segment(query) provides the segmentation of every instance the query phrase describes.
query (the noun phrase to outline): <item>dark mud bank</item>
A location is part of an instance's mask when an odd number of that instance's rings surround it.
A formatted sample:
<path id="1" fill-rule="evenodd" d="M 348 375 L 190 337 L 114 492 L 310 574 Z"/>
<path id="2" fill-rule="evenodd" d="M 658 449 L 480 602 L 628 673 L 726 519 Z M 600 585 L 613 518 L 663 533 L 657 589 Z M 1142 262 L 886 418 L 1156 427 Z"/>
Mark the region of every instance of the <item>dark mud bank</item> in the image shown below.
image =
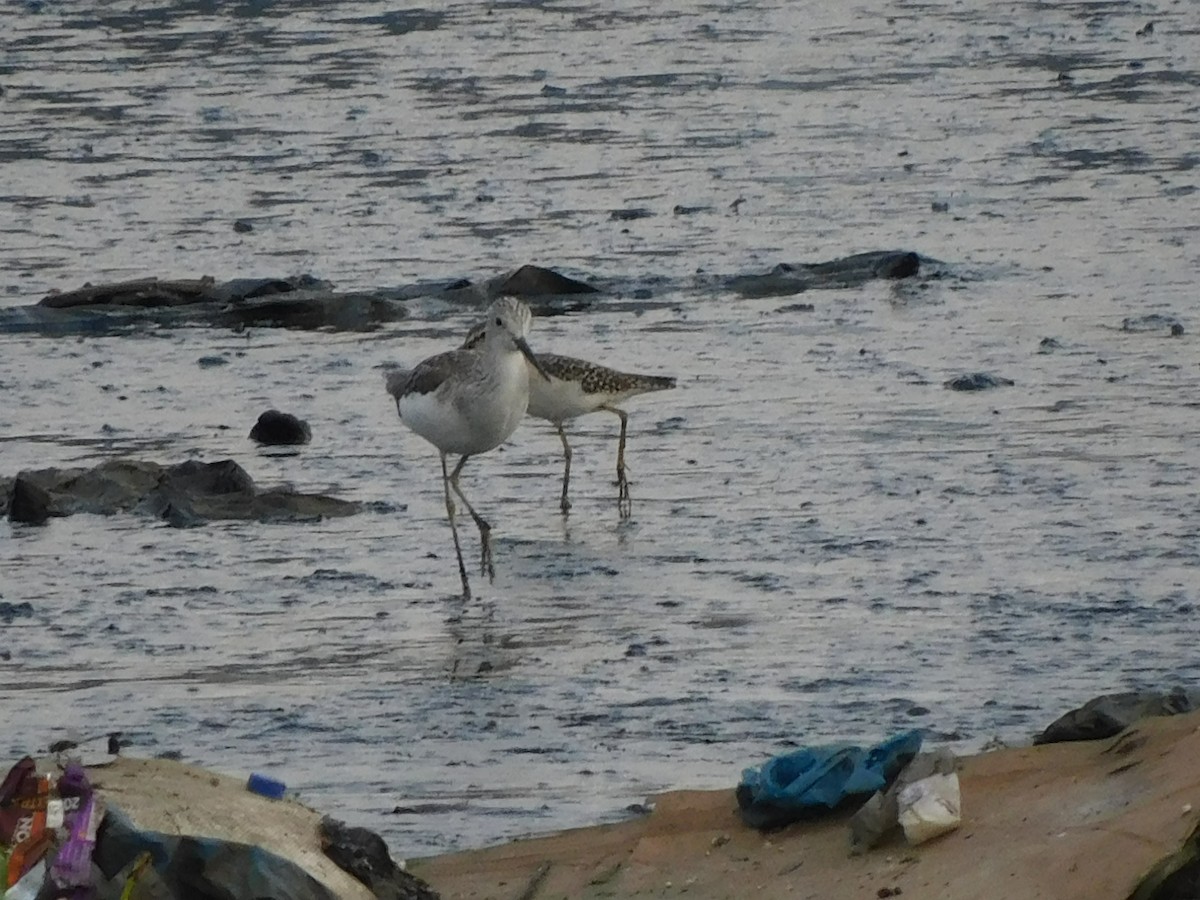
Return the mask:
<path id="1" fill-rule="evenodd" d="M 169 466 L 138 460 L 110 460 L 91 468 L 52 468 L 24 471 L 11 478 L 0 478 L 0 511 L 14 522 L 37 525 L 46 523 L 50 518 L 82 513 L 108 515 L 133 511 L 158 518 L 175 527 L 190 527 L 212 520 L 251 520 L 263 522 L 307 521 L 354 514 L 361 508 L 358 504 L 323 495 L 299 493 L 289 488 L 259 489 L 246 471 L 230 459 L 207 464 L 192 460 Z"/>
<path id="2" fill-rule="evenodd" d="M 220 282 L 210 277 L 171 280 L 151 277 L 50 293 L 35 304 L 0 309 L 0 333 L 28 333 L 48 335 L 101 334 L 148 325 L 201 324 L 228 328 L 277 327 L 306 330 L 369 331 L 408 317 L 408 302 L 421 298 L 441 301 L 452 307 L 483 307 L 502 294 L 523 297 L 542 315 L 573 311 L 614 298 L 652 299 L 656 292 L 674 291 L 678 286 L 634 281 L 592 279 L 580 280 L 537 265 L 525 265 L 511 272 L 476 282 L 465 278 L 437 281 L 423 281 L 398 287 L 340 293 L 332 285 L 308 275 L 285 278 L 237 278 Z M 853 288 L 877 279 L 906 279 L 927 272 L 932 262 L 911 251 L 872 251 L 818 263 L 781 263 L 765 273 L 698 277 L 697 287 L 715 293 L 729 290 L 747 297 L 786 296 L 810 290 Z"/>

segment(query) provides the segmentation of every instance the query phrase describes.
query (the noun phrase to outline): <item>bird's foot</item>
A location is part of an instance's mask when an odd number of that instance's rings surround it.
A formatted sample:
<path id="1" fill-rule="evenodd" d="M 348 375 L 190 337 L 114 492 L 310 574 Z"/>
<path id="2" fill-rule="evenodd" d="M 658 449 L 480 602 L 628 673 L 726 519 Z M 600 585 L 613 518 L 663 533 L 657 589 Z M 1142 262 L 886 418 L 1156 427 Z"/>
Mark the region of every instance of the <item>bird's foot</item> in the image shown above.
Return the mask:
<path id="1" fill-rule="evenodd" d="M 618 507 L 619 513 L 622 518 L 628 518 L 631 514 L 631 500 L 629 488 L 629 483 L 625 475 L 624 471 L 620 471 L 618 477 L 617 483 L 618 489 Z"/>
<path id="2" fill-rule="evenodd" d="M 490 527 L 485 524 L 480 526 L 481 549 L 481 574 L 486 575 L 489 579 L 489 583 L 494 583 L 495 572 L 493 560 L 493 554 L 490 533 Z"/>

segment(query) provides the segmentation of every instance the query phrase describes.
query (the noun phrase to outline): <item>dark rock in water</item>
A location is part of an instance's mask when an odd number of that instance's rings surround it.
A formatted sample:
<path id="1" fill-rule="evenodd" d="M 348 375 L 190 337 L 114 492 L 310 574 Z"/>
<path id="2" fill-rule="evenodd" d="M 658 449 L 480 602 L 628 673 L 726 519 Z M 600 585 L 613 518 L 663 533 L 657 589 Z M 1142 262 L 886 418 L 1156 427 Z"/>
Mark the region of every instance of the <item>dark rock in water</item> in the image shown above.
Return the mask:
<path id="1" fill-rule="evenodd" d="M 887 279 L 902 279 L 917 275 L 920 269 L 920 258 L 917 253 L 909 252 L 881 260 L 880 264 L 876 271 L 878 276 Z"/>
<path id="2" fill-rule="evenodd" d="M 90 469 L 49 469 L 26 471 L 11 480 L 0 480 L 0 500 L 11 517 L 16 486 L 40 490 L 40 508 L 48 516 L 63 516 L 79 513 L 107 515 L 123 512 L 138 512 L 162 518 L 175 527 L 186 527 L 217 519 L 249 520 L 278 522 L 303 521 L 354 514 L 360 510 L 359 504 L 322 495 L 303 494 L 287 489 L 258 490 L 248 473 L 230 459 L 209 464 L 191 460 L 171 467 L 137 460 L 110 460 Z"/>
<path id="3" fill-rule="evenodd" d="M 234 220 L 233 229 L 236 233 L 248 233 L 254 231 L 254 226 L 249 220 L 243 219 Z"/>
<path id="4" fill-rule="evenodd" d="M 325 815 L 319 823 L 319 834 L 323 851 L 334 863 L 365 885 L 381 900 L 438 900 L 440 895 L 422 880 L 398 867 L 392 859 L 385 841 L 377 834 L 365 828 L 348 826 L 344 822 Z"/>
<path id="5" fill-rule="evenodd" d="M 259 298 L 304 291 L 331 291 L 331 284 L 306 274 L 289 278 L 237 278 L 211 286 L 208 296 L 214 301 L 224 303 L 235 303 Z"/>
<path id="6" fill-rule="evenodd" d="M 35 525 L 45 524 L 51 515 L 52 499 L 47 491 L 31 479 L 20 473 L 12 484 L 8 510 L 9 519 L 14 522 Z"/>
<path id="7" fill-rule="evenodd" d="M 1158 314 L 1150 314 L 1141 316 L 1124 318 L 1121 327 L 1123 331 L 1138 333 L 1158 331 L 1165 331 L 1174 336 L 1180 336 L 1183 332 L 1183 326 L 1175 317 Z"/>
<path id="8" fill-rule="evenodd" d="M 154 496 L 143 503 L 140 508 L 144 511 L 154 514 L 171 527 L 180 529 L 198 527 L 205 524 L 205 520 L 197 514 L 185 498 L 179 497 L 168 498 L 164 496 Z"/>
<path id="9" fill-rule="evenodd" d="M 10 624 L 15 619 L 19 617 L 32 617 L 33 613 L 33 608 L 32 604 L 26 601 L 25 602 L 11 603 L 0 600 L 0 621 L 6 624 Z"/>
<path id="10" fill-rule="evenodd" d="M 166 485 L 173 490 L 196 495 L 215 495 L 255 491 L 255 486 L 251 477 L 242 467 L 232 460 L 223 460 L 211 463 L 204 463 L 197 460 L 189 460 L 166 468 L 159 486 Z"/>
<path id="11" fill-rule="evenodd" d="M 907 278 L 920 273 L 922 263 L 920 255 L 910 251 L 877 251 L 857 254 L 839 259 L 813 264 L 797 264 L 781 263 L 765 274 L 732 277 L 727 280 L 726 287 L 748 297 L 784 296 L 818 288 L 842 288 L 859 286 L 871 280 Z"/>
<path id="12" fill-rule="evenodd" d="M 801 266 L 805 271 L 826 279 L 839 286 L 852 286 L 874 279 L 898 279 L 916 275 L 920 268 L 920 255 L 910 251 L 863 252 L 835 260 Z"/>
<path id="13" fill-rule="evenodd" d="M 225 356 L 214 355 L 210 356 L 205 356 L 198 358 L 197 363 L 201 368 L 213 368 L 223 366 L 228 364 L 228 360 Z"/>
<path id="14" fill-rule="evenodd" d="M 249 435 L 250 439 L 265 445 L 296 445 L 308 443 L 311 439 L 311 430 L 306 422 L 291 414 L 271 409 L 260 415 Z"/>
<path id="15" fill-rule="evenodd" d="M 210 278 L 171 281 L 152 278 L 94 286 L 89 284 L 75 291 L 49 294 L 35 306 L 0 309 L 0 332 L 59 334 L 102 333 L 143 323 L 178 324 L 197 322 L 238 327 L 249 325 L 309 329 L 364 331 L 405 317 L 404 296 L 420 296 L 437 291 L 436 285 L 365 293 L 335 293 L 329 284 L 304 274 L 293 278 L 241 278 L 219 283 Z"/>
<path id="16" fill-rule="evenodd" d="M 521 297 L 533 297 L 547 295 L 554 295 L 596 293 L 596 288 L 561 274 L 552 270 L 533 265 L 524 265 L 500 281 L 498 294 L 505 294 Z"/>
<path id="17" fill-rule="evenodd" d="M 944 387 L 951 390 L 962 391 L 979 391 L 1006 386 L 1012 386 L 1016 383 L 1010 379 L 984 372 L 976 372 L 957 376 L 944 382 Z"/>
<path id="18" fill-rule="evenodd" d="M 1132 692 L 1103 695 L 1090 700 L 1081 707 L 1063 715 L 1033 739 L 1035 744 L 1101 739 L 1114 736 L 1142 718 L 1187 713 L 1200 708 L 1200 691 L 1186 691 L 1180 687 L 1167 693 L 1147 692 Z"/>
<path id="19" fill-rule="evenodd" d="M 273 327 L 308 330 L 325 329 L 336 331 L 372 331 L 382 324 L 403 319 L 407 313 L 402 302 L 381 294 L 363 293 L 335 293 L 321 289 L 295 291 L 279 294 L 263 294 L 240 299 L 212 313 L 209 319 L 219 325 L 242 327 L 248 326 Z"/>
<path id="20" fill-rule="evenodd" d="M 654 214 L 650 209 L 638 207 L 639 208 L 631 208 L 614 210 L 610 212 L 610 219 L 616 221 L 630 221 L 639 219 L 652 217 Z"/>
<path id="21" fill-rule="evenodd" d="M 131 307 L 173 307 L 204 302 L 216 284 L 211 277 L 197 279 L 161 280 L 154 277 L 100 285 L 85 284 L 81 289 L 65 292 L 53 292 L 42 299 L 38 306 L 57 309 L 104 306 Z"/>
<path id="22" fill-rule="evenodd" d="M 1057 350 L 1062 349 L 1062 344 L 1056 339 L 1051 337 L 1047 337 L 1040 340 L 1038 351 L 1040 353 L 1049 353 Z"/>

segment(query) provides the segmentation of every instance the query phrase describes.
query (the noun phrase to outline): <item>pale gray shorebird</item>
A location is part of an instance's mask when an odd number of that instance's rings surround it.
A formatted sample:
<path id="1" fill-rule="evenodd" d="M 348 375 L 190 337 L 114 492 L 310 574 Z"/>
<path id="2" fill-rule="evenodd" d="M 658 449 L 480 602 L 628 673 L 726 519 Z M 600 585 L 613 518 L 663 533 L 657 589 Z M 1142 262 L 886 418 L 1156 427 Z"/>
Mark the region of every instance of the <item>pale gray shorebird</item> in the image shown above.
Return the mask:
<path id="1" fill-rule="evenodd" d="M 552 354 L 538 354 L 537 359 L 548 378 L 530 377 L 528 415 L 548 421 L 554 425 L 562 443 L 565 461 L 560 506 L 564 514 L 570 511 L 569 486 L 572 451 L 564 427 L 567 421 L 592 412 L 607 411 L 616 414 L 621 422 L 617 458 L 618 509 L 625 518 L 631 514 L 631 501 L 625 463 L 628 414 L 615 405 L 640 394 L 674 388 L 677 380 L 672 377 L 627 373 L 576 358 Z M 397 388 L 403 381 L 406 370 L 395 370 L 385 374 L 388 389 L 395 397 Z M 485 326 L 476 326 L 468 335 L 462 347 L 474 348 L 485 336 Z"/>
<path id="2" fill-rule="evenodd" d="M 481 571 L 494 579 L 494 569 L 490 539 L 491 525 L 474 510 L 459 487 L 459 476 L 469 457 L 492 450 L 509 438 L 527 412 L 531 371 L 537 380 L 549 379 L 526 341 L 532 317 L 526 304 L 505 296 L 490 305 L 480 339 L 470 347 L 445 352 L 426 359 L 410 371 L 389 373 L 388 390 L 395 398 L 400 421 L 437 448 L 441 458 L 445 503 L 453 537 L 465 599 L 471 596 L 456 525 L 452 490 L 467 510 L 479 530 L 481 542 Z M 447 466 L 447 454 L 461 456 L 452 473 Z"/>

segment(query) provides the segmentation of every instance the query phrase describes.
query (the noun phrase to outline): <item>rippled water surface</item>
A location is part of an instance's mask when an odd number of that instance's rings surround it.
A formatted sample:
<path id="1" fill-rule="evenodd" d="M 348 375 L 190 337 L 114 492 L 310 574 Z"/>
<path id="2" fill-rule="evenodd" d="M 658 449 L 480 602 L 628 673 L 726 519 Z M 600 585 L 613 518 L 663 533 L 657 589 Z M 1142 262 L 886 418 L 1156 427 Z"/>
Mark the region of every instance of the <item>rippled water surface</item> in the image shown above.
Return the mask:
<path id="1" fill-rule="evenodd" d="M 0 476 L 47 465 L 91 465 L 109 457 L 236 459 L 263 485 L 283 482 L 368 503 L 362 515 L 311 525 L 214 524 L 180 531 L 142 516 L 66 517 L 41 528 L 0 524 L 1 620 L 0 747 L 15 756 L 75 729 L 123 729 L 139 754 L 171 752 L 227 772 L 271 771 L 317 806 L 380 830 L 403 857 L 611 818 L 658 788 L 732 786 L 742 768 L 795 743 L 880 737 L 916 725 L 962 749 L 1026 737 L 1068 707 L 1102 691 L 1196 682 L 1200 361 L 1196 289 L 1200 22 L 1191 3 L 1085 2 L 491 2 L 402 9 L 378 2 L 109 3 L 30 0 L 0 10 L 0 282 L 4 306 L 34 303 L 49 290 L 120 278 L 314 274 L 348 290 L 459 276 L 480 280 L 531 261 L 585 278 L 652 285 L 644 305 L 617 289 L 583 312 L 536 322 L 533 347 L 680 378 L 677 390 L 629 402 L 633 519 L 619 521 L 612 484 L 616 417 L 596 415 L 574 423 L 573 513 L 558 514 L 559 441 L 546 423 L 526 422 L 506 447 L 468 464 L 463 486 L 496 526 L 497 580 L 461 602 L 433 450 L 399 424 L 376 367 L 452 347 L 473 320 L 470 311 L 421 304 L 409 320 L 366 335 L 192 327 L 83 338 L 0 335 Z M 792 297 L 743 298 L 702 277 L 894 247 L 942 261 L 932 275 Z M 306 417 L 315 439 L 297 454 L 257 451 L 245 434 L 269 405 Z M 977 394 L 945 390 L 944 380 L 974 370 L 1010 377 L 1016 385 Z M 1122 326 L 1149 313 L 1173 318 L 1185 333 Z"/>

